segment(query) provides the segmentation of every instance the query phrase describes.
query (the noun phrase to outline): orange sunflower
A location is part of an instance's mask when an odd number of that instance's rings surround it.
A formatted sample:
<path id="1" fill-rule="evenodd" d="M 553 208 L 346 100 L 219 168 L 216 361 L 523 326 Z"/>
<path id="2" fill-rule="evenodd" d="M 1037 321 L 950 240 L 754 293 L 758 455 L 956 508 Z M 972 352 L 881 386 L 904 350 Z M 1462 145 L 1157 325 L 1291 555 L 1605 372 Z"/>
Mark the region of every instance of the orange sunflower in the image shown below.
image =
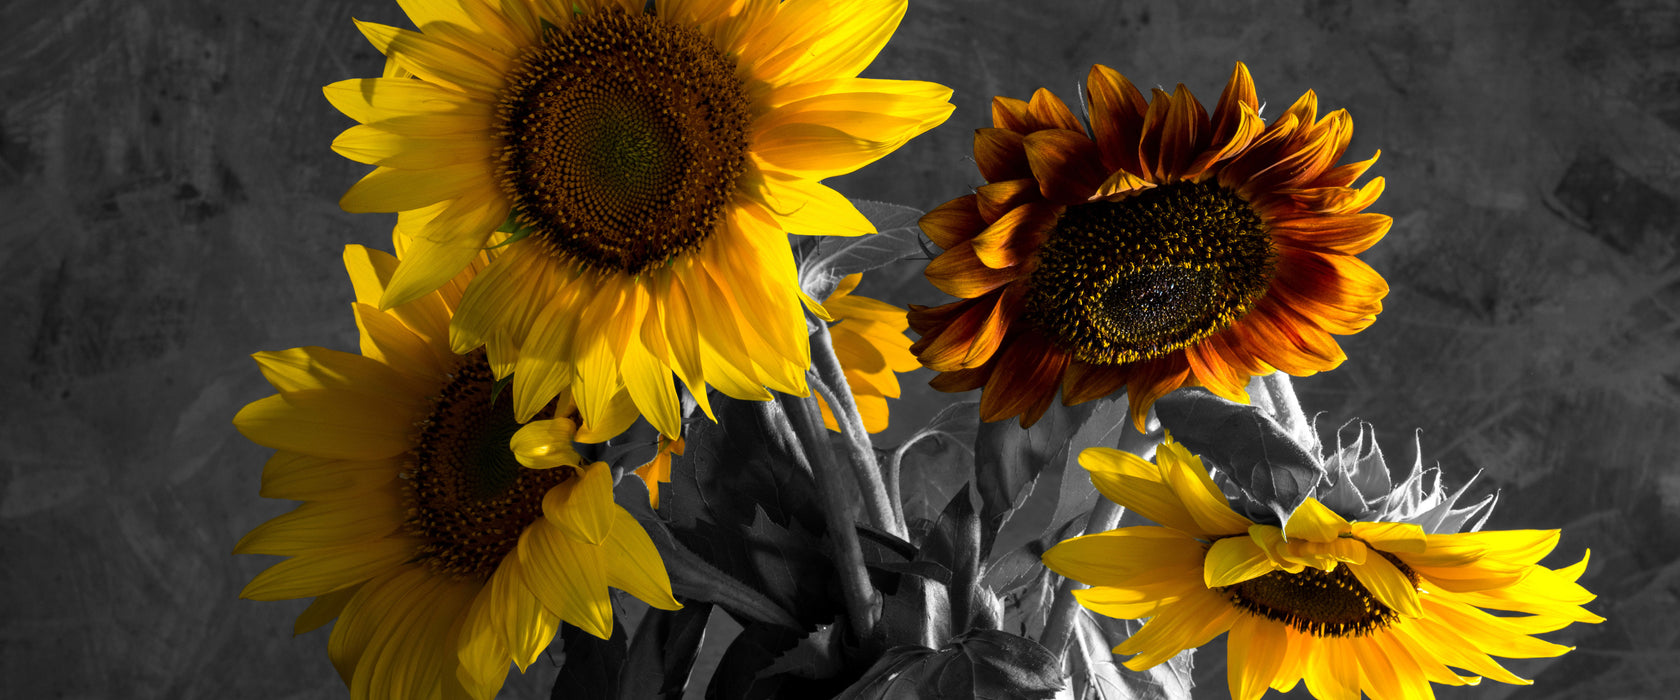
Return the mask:
<path id="1" fill-rule="evenodd" d="M 315 598 L 294 626 L 300 634 L 337 619 L 327 646 L 329 656 L 354 698 L 494 698 L 513 664 L 523 671 L 549 644 L 562 620 L 605 639 L 614 624 L 609 586 L 623 590 L 660 609 L 678 609 L 661 556 L 640 523 L 613 500 L 613 477 L 606 463 L 584 463 L 572 440 L 600 441 L 620 433 L 637 413 L 613 409 L 619 425 L 579 425 L 568 399 L 523 427 L 514 419 L 509 396 L 498 391 L 485 353 L 454 354 L 447 343 L 449 318 L 469 280 L 487 261 L 482 254 L 440 289 L 387 312 L 373 306 L 386 291 L 399 263 L 387 254 L 350 245 L 344 258 L 355 288 L 361 355 L 311 347 L 256 354 L 257 363 L 278 393 L 249 404 L 233 419 L 249 440 L 277 450 L 264 469 L 261 496 L 304 501 L 298 508 L 258 526 L 240 540 L 234 552 L 288 557 L 254 577 L 240 595 L 259 600 Z M 622 392 L 611 403 L 629 404 Z"/>
<path id="2" fill-rule="evenodd" d="M 920 227 L 943 251 L 925 270 L 933 285 L 961 300 L 936 307 L 912 307 L 908 321 L 922 337 L 912 348 L 923 364 L 941 372 L 932 385 L 951 392 L 983 388 L 980 413 L 989 422 L 1019 415 L 1023 427 L 1036 422 L 1059 390 L 1069 406 L 1127 387 L 1134 420 L 1141 430 L 1152 402 L 1180 386 L 1198 384 L 1232 400 L 1247 402 L 1247 379 L 1279 370 L 1299 377 L 1335 367 L 1346 358 L 1331 335 L 1357 333 L 1374 321 L 1388 286 L 1358 255 L 1387 234 L 1391 217 L 1363 212 L 1384 190 L 1381 177 L 1357 189 L 1350 186 L 1376 159 L 1336 166 L 1351 138 L 1351 120 L 1343 109 L 1317 118 L 1317 99 L 1310 91 L 1270 124 L 1263 123 L 1249 71 L 1239 62 L 1211 116 L 1181 83 L 1172 95 L 1156 88 L 1149 102 L 1131 82 L 1109 67 L 1094 65 L 1087 79 L 1090 132 L 1061 100 L 1042 88 L 1027 102 L 998 96 L 992 103 L 994 127 L 976 130 L 975 157 L 987 184 L 924 215 Z"/>
<path id="3" fill-rule="evenodd" d="M 563 391 L 571 390 L 586 422 L 597 422 L 621 386 L 654 427 L 671 438 L 681 435 L 677 379 L 710 416 L 707 386 L 739 399 L 768 400 L 770 389 L 804 396 L 809 354 L 795 266 L 786 234 L 857 235 L 875 231 L 848 200 L 819 181 L 863 167 L 948 118 L 950 89 L 932 83 L 858 78 L 895 30 L 906 9 L 906 0 L 659 0 L 649 12 L 641 0 L 403 2 L 419 32 L 359 22 L 367 38 L 403 72 L 327 86 L 328 100 L 359 123 L 333 142 L 340 155 L 378 167 L 345 193 L 340 205 L 350 212 L 400 212 L 415 238 L 378 305 L 390 309 L 434 290 L 466 266 L 499 227 L 516 237 L 470 285 L 450 326 L 450 343 L 457 354 L 485 346 L 499 379 L 511 374 L 516 419 L 527 421 Z"/>

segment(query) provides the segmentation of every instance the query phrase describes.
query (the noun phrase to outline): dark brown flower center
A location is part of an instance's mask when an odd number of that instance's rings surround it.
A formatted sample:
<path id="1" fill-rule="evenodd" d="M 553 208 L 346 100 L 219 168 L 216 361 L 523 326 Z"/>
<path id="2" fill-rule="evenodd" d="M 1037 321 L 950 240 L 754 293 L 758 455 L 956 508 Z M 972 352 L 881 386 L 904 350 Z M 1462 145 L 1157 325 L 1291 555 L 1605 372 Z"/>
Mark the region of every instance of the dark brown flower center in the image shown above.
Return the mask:
<path id="1" fill-rule="evenodd" d="M 1058 345 L 1081 361 L 1098 364 L 1121 364 L 1160 357 L 1190 345 L 1234 323 L 1251 309 L 1268 290 L 1275 267 L 1271 240 L 1260 218 L 1240 196 L 1213 181 L 1170 183 L 1117 202 L 1102 201 L 1069 207 L 1040 251 L 1040 264 L 1032 276 L 1027 315 Z"/>
<path id="2" fill-rule="evenodd" d="M 1375 598 L 1358 580 L 1345 563 L 1328 572 L 1309 567 L 1298 573 L 1275 571 L 1219 590 L 1240 610 L 1289 625 L 1301 632 L 1319 636 L 1361 636 L 1387 627 L 1398 619 L 1398 614 Z M 1370 554 L 1382 556 L 1395 566 L 1416 586 L 1418 582 L 1417 574 L 1392 555 L 1372 550 Z"/>
<path id="3" fill-rule="evenodd" d="M 748 101 L 732 60 L 694 30 L 649 15 L 605 11 L 575 16 L 563 28 L 547 30 L 543 42 L 519 58 L 498 105 L 499 135 L 503 142 L 498 173 L 502 188 L 515 203 L 518 217 L 553 254 L 595 269 L 637 274 L 697 248 L 718 226 L 746 164 Z"/>
<path id="4" fill-rule="evenodd" d="M 487 578 L 516 544 L 526 527 L 542 516 L 542 498 L 551 489 L 575 473 L 569 466 L 543 470 L 522 468 L 509 447 L 509 440 L 521 425 L 515 420 L 509 391 L 502 391 L 492 407 L 493 376 L 481 350 L 467 357 L 437 397 L 429 417 L 421 423 L 410 466 L 404 473 L 408 512 L 407 531 L 423 541 L 418 558 L 442 574 Z M 537 418 L 551 417 L 552 409 Z"/>

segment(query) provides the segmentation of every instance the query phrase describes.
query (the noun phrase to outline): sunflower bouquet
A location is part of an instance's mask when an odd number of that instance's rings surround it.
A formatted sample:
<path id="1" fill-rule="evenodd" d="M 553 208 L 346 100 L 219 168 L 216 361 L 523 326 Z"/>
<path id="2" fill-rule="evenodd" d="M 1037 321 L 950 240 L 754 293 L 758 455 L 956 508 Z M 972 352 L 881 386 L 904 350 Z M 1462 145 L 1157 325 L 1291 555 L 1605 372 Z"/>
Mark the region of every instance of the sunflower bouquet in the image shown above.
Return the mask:
<path id="1" fill-rule="evenodd" d="M 414 29 L 357 23 L 386 60 L 383 75 L 327 85 L 329 102 L 356 122 L 332 143 L 338 154 L 375 167 L 340 200 L 346 211 L 396 213 L 392 252 L 346 247 L 359 353 L 306 346 L 254 356 L 277 394 L 251 402 L 233 420 L 243 435 L 273 450 L 259 495 L 303 503 L 245 535 L 235 552 L 285 556 L 245 587 L 247 599 L 311 599 L 294 632 L 332 625 L 326 652 L 354 698 L 496 698 L 514 669 L 554 668 L 553 698 L 1189 697 L 1194 649 L 1223 647 L 1230 695 L 1245 700 L 1302 686 L 1315 698 L 1431 698 L 1433 684 L 1528 683 L 1494 659 L 1555 657 L 1570 648 L 1534 636 L 1600 618 L 1583 608 L 1585 560 L 1556 570 L 1540 564 L 1559 542 L 1558 530 L 1482 531 L 1494 501 L 1449 488 L 1439 468 L 1390 469 L 1368 424 L 1347 422 L 1329 448 L 1288 380 L 1336 368 L 1346 358 L 1333 336 L 1361 332 L 1381 313 L 1386 282 L 1358 256 L 1389 232 L 1391 217 L 1366 211 L 1384 191 L 1382 177 L 1355 186 L 1377 158 L 1344 163 L 1353 125 L 1345 110 L 1320 116 L 1313 92 L 1268 120 L 1246 67 L 1238 62 L 1211 113 L 1187 89 L 1142 91 L 1115 69 L 1094 65 L 1083 86 L 1083 118 L 1052 92 L 992 99 L 992 126 L 975 130 L 974 160 L 986 184 L 930 210 L 848 199 L 822 182 L 869 165 L 950 117 L 952 91 L 934 82 L 859 77 L 899 26 L 905 0 L 445 0 L 400 2 Z M 858 294 L 864 274 L 916 265 L 950 303 L 906 308 Z M 930 416 L 892 410 L 904 373 L 926 366 L 951 401 Z M 909 422 L 896 445 L 871 437 Z"/>

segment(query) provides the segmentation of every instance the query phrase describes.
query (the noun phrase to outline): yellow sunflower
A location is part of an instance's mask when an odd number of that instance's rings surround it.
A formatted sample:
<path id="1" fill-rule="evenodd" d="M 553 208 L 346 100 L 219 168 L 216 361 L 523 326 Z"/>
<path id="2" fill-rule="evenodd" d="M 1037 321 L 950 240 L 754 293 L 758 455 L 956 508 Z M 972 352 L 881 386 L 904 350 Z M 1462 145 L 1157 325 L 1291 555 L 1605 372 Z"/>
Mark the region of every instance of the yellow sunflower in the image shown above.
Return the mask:
<path id="1" fill-rule="evenodd" d="M 863 276 L 859 273 L 845 277 L 823 304 L 835 322 L 830 327 L 831 341 L 867 432 L 876 433 L 886 429 L 890 420 L 887 399 L 900 397 L 900 387 L 896 374 L 911 371 L 921 366 L 909 349 L 911 342 L 904 333 L 908 326 L 904 310 L 881 301 L 852 294 Z M 825 425 L 831 430 L 841 430 L 826 401 L 817 397 Z"/>
<path id="2" fill-rule="evenodd" d="M 505 392 L 498 394 L 484 352 L 456 356 L 447 344 L 450 313 L 485 257 L 469 260 L 460 276 L 394 310 L 375 308 L 400 264 L 390 255 L 351 245 L 344 256 L 356 293 L 361 355 L 310 347 L 254 355 L 265 376 L 280 393 L 246 405 L 233 422 L 253 442 L 278 450 L 264 469 L 261 496 L 304 501 L 297 509 L 257 527 L 239 542 L 234 552 L 287 556 L 246 585 L 241 597 L 263 600 L 315 597 L 295 626 L 299 634 L 337 618 L 327 651 L 354 698 L 426 697 L 491 699 L 501 687 L 511 661 L 523 671 L 549 643 L 561 620 L 605 638 L 614 624 L 608 587 L 619 588 L 661 609 L 678 609 L 660 555 L 639 523 L 612 500 L 613 475 L 604 463 L 584 464 L 572 447 L 572 438 L 596 441 L 618 434 L 636 414 L 625 393 L 612 400 L 631 409 L 609 411 L 621 424 L 578 426 L 568 400 L 521 430 Z"/>
<path id="3" fill-rule="evenodd" d="M 1559 541 L 1557 529 L 1433 534 L 1407 522 L 1350 522 L 1310 497 L 1281 526 L 1254 523 L 1233 510 L 1198 458 L 1170 439 L 1160 447 L 1155 465 L 1121 451 L 1092 447 L 1079 458 L 1102 495 L 1164 526 L 1129 527 L 1071 539 L 1052 547 L 1042 558 L 1049 569 L 1093 587 L 1073 592 L 1083 606 L 1110 617 L 1150 620 L 1113 652 L 1133 655 L 1124 665 L 1141 671 L 1228 632 L 1228 682 L 1234 699 L 1254 700 L 1271 688 L 1287 692 L 1303 680 L 1317 698 L 1357 700 L 1361 694 L 1390 699 L 1434 697 L 1430 684 L 1467 685 L 1486 679 L 1528 685 L 1492 658 L 1556 657 L 1571 649 L 1530 636 L 1576 623 L 1603 621 L 1580 606 L 1596 597 L 1576 583 L 1587 561 L 1556 571 L 1537 564 Z"/>
<path id="4" fill-rule="evenodd" d="M 1298 376 L 1334 368 L 1346 357 L 1331 336 L 1364 330 L 1380 311 L 1387 283 L 1356 256 L 1388 232 L 1391 217 L 1363 212 L 1384 190 L 1381 177 L 1357 189 L 1349 187 L 1376 159 L 1336 166 L 1351 138 L 1351 120 L 1343 109 L 1318 118 L 1316 96 L 1310 91 L 1269 125 L 1260 120 L 1254 87 L 1246 68 L 1239 62 L 1211 116 L 1181 83 L 1172 95 L 1156 88 L 1150 102 L 1121 74 L 1095 65 L 1087 78 L 1090 132 L 1061 100 L 1042 88 L 1027 102 L 998 96 L 993 103 L 994 128 L 977 129 L 974 155 L 987 184 L 930 212 L 921 221 L 922 230 L 944 250 L 925 272 L 932 284 L 961 300 L 933 308 L 911 307 L 910 324 L 923 337 L 912 347 L 924 364 L 942 373 L 933 385 L 948 392 L 983 388 L 980 412 L 988 422 L 1020 415 L 1023 426 L 1037 421 L 1059 390 L 1069 406 L 1127 388 L 1135 423 L 1141 428 L 1155 399 L 1183 385 L 1200 384 L 1229 399 L 1246 402 L 1247 378 L 1279 370 Z"/>
<path id="5" fill-rule="evenodd" d="M 709 415 L 708 384 L 735 398 L 767 400 L 768 388 L 804 396 L 809 354 L 793 257 L 785 234 L 859 235 L 875 229 L 845 198 L 819 182 L 874 161 L 948 118 L 950 90 L 934 83 L 858 78 L 891 36 L 906 9 L 906 0 L 660 0 L 649 13 L 641 0 L 463 0 L 402 4 L 419 32 L 368 23 L 357 24 L 376 47 L 413 76 L 348 80 L 325 88 L 330 102 L 358 122 L 333 144 L 347 158 L 379 166 L 347 192 L 340 205 L 352 212 L 404 212 L 415 240 L 378 303 L 388 309 L 424 295 L 456 275 L 501 226 L 517 238 L 471 283 L 450 326 L 450 343 L 457 354 L 486 346 L 498 379 L 512 371 L 515 417 L 526 421 L 569 387 L 586 422 L 595 422 L 619 387 L 625 387 L 647 420 L 669 437 L 680 435 L 677 377 Z"/>

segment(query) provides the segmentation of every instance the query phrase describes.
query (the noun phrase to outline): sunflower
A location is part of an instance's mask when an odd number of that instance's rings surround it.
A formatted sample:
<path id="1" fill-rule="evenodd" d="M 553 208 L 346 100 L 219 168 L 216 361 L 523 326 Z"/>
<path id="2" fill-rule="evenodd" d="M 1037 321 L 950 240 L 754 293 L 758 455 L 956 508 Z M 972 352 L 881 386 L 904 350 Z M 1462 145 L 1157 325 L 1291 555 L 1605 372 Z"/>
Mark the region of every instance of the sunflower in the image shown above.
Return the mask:
<path id="1" fill-rule="evenodd" d="M 906 10 L 906 0 L 660 0 L 649 13 L 641 0 L 463 0 L 449 3 L 403 3 L 418 32 L 363 22 L 357 26 L 394 64 L 415 76 L 347 80 L 325 88 L 330 102 L 361 124 L 342 133 L 333 148 L 352 160 L 379 166 L 345 193 L 340 205 L 349 212 L 407 212 L 415 240 L 378 303 L 386 310 L 426 294 L 456 275 L 500 227 L 516 238 L 470 285 L 450 326 L 450 345 L 457 354 L 486 346 L 498 379 L 511 371 L 515 418 L 526 421 L 569 387 L 586 422 L 595 422 L 620 386 L 661 433 L 677 438 L 681 419 L 674 375 L 710 416 L 707 385 L 735 398 L 768 400 L 772 389 L 804 396 L 809 352 L 792 254 L 785 234 L 861 235 L 875 229 L 843 196 L 819 182 L 870 163 L 948 118 L 950 89 L 933 83 L 857 78 L 885 44 Z"/>
<path id="2" fill-rule="evenodd" d="M 278 451 L 264 468 L 261 496 L 304 501 L 297 509 L 257 527 L 239 542 L 234 552 L 287 556 L 246 585 L 241 597 L 263 600 L 315 597 L 294 627 L 300 635 L 337 617 L 327 651 L 354 698 L 418 697 L 491 698 L 501 689 L 510 661 L 523 670 L 544 650 L 562 620 L 598 636 L 610 637 L 613 619 L 608 587 L 619 588 L 661 609 L 678 609 L 660 556 L 640 523 L 612 501 L 613 474 L 604 463 L 584 464 L 571 445 L 574 438 L 595 442 L 615 434 L 637 415 L 626 393 L 613 399 L 620 425 L 578 425 L 567 400 L 521 429 L 505 392 L 498 392 L 484 352 L 456 355 L 448 347 L 448 321 L 471 275 L 486 262 L 482 255 L 441 288 L 388 312 L 375 308 L 400 264 L 389 255 L 350 245 L 344 257 L 358 298 L 353 308 L 360 329 L 361 355 L 310 347 L 254 355 L 262 371 L 279 393 L 246 405 L 233 422 L 247 438 Z"/>
<path id="3" fill-rule="evenodd" d="M 889 411 L 886 399 L 900 397 L 900 387 L 896 374 L 911 371 L 921 366 L 909 349 L 911 342 L 903 333 L 908 327 L 905 311 L 885 302 L 852 294 L 861 280 L 861 272 L 843 278 L 823 305 L 835 321 L 830 327 L 831 341 L 867 432 L 879 433 L 889 425 Z M 826 401 L 817 397 L 825 425 L 831 430 L 841 430 Z"/>
<path id="4" fill-rule="evenodd" d="M 1556 571 L 1537 564 L 1559 542 L 1558 530 L 1494 531 L 1432 534 L 1414 523 L 1349 521 L 1309 496 L 1282 525 L 1257 524 L 1234 511 L 1199 459 L 1170 439 L 1160 447 L 1155 465 L 1121 451 L 1092 447 L 1079 458 L 1102 495 L 1164 526 L 1125 527 L 1061 542 L 1043 554 L 1047 568 L 1093 587 L 1073 592 L 1083 606 L 1110 617 L 1150 620 L 1113 652 L 1133 655 L 1124 665 L 1141 671 L 1228 632 L 1228 678 L 1231 695 L 1239 700 L 1259 698 L 1269 688 L 1287 692 L 1304 679 L 1312 695 L 1324 699 L 1433 697 L 1430 684 L 1467 685 L 1486 679 L 1528 685 L 1492 658 L 1554 657 L 1571 649 L 1530 636 L 1577 623 L 1603 620 L 1579 606 L 1595 597 L 1577 583 L 1587 560 Z"/>
<path id="5" fill-rule="evenodd" d="M 930 212 L 920 222 L 922 230 L 944 250 L 925 270 L 932 284 L 961 300 L 932 308 L 911 307 L 910 324 L 923 337 L 912 347 L 924 364 L 942 373 L 932 385 L 951 392 L 983 388 L 980 413 L 988 422 L 1019 415 L 1024 427 L 1041 417 L 1060 387 L 1064 404 L 1074 405 L 1126 387 L 1139 430 L 1154 400 L 1181 386 L 1198 383 L 1229 399 L 1246 402 L 1247 378 L 1279 370 L 1298 376 L 1334 368 L 1346 357 L 1330 334 L 1350 334 L 1366 328 L 1380 310 L 1387 283 L 1356 256 L 1387 234 L 1391 217 L 1363 212 L 1384 190 L 1381 177 L 1357 189 L 1349 187 L 1376 159 L 1336 166 L 1351 138 L 1351 120 L 1343 109 L 1317 118 L 1317 99 L 1310 90 L 1270 125 L 1263 123 L 1248 70 L 1239 63 L 1211 116 L 1181 83 L 1172 95 L 1156 88 L 1149 103 L 1125 77 L 1102 65 L 1093 66 L 1087 81 L 1090 133 L 1058 97 L 1040 88 L 1028 102 L 997 96 L 992 105 L 994 127 L 976 130 L 974 155 L 987 184 Z"/>

